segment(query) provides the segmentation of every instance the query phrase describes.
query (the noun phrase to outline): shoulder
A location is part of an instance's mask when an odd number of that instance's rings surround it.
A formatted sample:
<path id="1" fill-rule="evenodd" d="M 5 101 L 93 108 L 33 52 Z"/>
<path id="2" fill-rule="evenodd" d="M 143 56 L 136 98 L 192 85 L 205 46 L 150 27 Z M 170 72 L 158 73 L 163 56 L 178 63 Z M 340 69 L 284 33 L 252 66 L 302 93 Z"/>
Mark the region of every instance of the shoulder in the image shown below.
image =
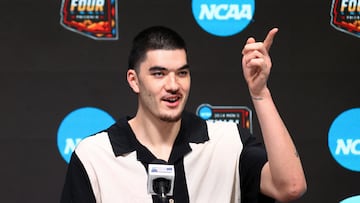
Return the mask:
<path id="1" fill-rule="evenodd" d="M 81 140 L 77 146 L 75 150 L 78 155 L 82 152 L 85 151 L 89 152 L 90 151 L 95 151 L 99 149 L 97 148 L 104 148 L 104 146 L 110 146 L 109 137 L 107 132 L 105 131 L 103 131 L 87 137 Z"/>

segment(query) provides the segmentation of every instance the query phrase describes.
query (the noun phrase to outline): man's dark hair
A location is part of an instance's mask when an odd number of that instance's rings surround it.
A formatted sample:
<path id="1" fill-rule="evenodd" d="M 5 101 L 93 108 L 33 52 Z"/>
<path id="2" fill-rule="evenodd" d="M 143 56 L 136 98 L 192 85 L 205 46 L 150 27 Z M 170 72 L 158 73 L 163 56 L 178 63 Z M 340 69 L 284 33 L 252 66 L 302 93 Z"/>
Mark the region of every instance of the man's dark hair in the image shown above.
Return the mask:
<path id="1" fill-rule="evenodd" d="M 154 26 L 146 29 L 142 31 L 134 38 L 131 51 L 128 60 L 128 68 L 137 70 L 140 64 L 140 63 L 144 61 L 146 56 L 146 52 L 150 50 L 164 49 L 166 50 L 183 49 L 187 51 L 185 42 L 181 36 L 178 33 L 171 29 L 163 26 Z"/>

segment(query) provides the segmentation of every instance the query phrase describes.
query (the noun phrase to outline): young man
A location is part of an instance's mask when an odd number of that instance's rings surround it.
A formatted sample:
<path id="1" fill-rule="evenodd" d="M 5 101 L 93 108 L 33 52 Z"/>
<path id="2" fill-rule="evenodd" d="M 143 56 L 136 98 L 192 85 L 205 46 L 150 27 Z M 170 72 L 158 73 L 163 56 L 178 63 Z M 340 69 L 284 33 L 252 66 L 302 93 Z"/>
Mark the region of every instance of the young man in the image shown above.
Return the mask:
<path id="1" fill-rule="evenodd" d="M 129 59 L 129 68 L 127 72 L 127 80 L 131 88 L 138 96 L 138 109 L 135 116 L 121 119 L 108 129 L 85 139 L 79 144 L 72 156 L 69 166 L 61 202 L 102 202 L 106 203 L 123 202 L 159 202 L 158 196 L 147 194 L 147 169 L 149 164 L 157 160 L 161 160 L 175 167 L 175 179 L 173 195 L 169 199 L 177 203 L 230 202 L 241 202 L 246 203 L 272 201 L 274 199 L 285 202 L 299 198 L 306 191 L 306 183 L 300 159 L 289 134 L 273 102 L 267 83 L 271 67 L 271 61 L 268 53 L 277 29 L 272 29 L 263 42 L 256 42 L 254 38 L 249 38 L 243 49 L 243 71 L 262 131 L 265 147 L 254 141 L 254 137 L 233 123 L 203 121 L 195 115 L 184 111 L 190 88 L 190 73 L 185 42 L 176 32 L 166 27 L 156 26 L 144 30 L 135 37 Z"/>

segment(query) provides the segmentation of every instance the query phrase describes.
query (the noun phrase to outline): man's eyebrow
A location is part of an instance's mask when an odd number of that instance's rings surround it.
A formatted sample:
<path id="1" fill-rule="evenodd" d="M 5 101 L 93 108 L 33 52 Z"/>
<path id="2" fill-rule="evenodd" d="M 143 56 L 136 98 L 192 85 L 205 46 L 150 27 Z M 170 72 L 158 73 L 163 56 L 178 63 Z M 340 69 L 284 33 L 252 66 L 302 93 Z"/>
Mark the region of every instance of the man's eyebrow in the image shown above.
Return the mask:
<path id="1" fill-rule="evenodd" d="M 189 69 L 190 67 L 190 65 L 189 64 L 185 64 L 185 65 L 179 68 L 178 70 Z"/>
<path id="2" fill-rule="evenodd" d="M 154 67 L 150 67 L 149 70 L 150 72 L 159 71 L 167 70 L 167 68 L 160 66 L 152 66 Z"/>
<path id="3" fill-rule="evenodd" d="M 150 67 L 149 70 L 151 72 L 158 71 L 162 71 L 167 70 L 169 69 L 161 66 L 152 66 L 154 67 Z M 177 69 L 178 70 L 190 69 L 189 68 L 191 67 L 187 64 L 184 65 Z"/>

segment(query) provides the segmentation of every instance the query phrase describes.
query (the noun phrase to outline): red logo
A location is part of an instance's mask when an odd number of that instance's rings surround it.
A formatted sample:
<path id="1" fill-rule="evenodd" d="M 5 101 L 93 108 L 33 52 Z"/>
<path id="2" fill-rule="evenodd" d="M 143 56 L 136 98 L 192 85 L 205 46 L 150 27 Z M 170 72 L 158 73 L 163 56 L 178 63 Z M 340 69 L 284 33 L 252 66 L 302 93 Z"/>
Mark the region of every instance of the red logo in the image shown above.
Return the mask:
<path id="1" fill-rule="evenodd" d="M 334 28 L 338 30 L 355 36 L 360 37 L 360 1 L 358 0 L 333 0 L 332 4 L 331 19 L 331 24 Z"/>
<path id="2" fill-rule="evenodd" d="M 115 40 L 118 38 L 117 23 L 117 9 L 116 0 L 63 0 L 60 14 L 61 16 L 61 25 L 67 29 L 76 33 L 98 40 Z"/>

